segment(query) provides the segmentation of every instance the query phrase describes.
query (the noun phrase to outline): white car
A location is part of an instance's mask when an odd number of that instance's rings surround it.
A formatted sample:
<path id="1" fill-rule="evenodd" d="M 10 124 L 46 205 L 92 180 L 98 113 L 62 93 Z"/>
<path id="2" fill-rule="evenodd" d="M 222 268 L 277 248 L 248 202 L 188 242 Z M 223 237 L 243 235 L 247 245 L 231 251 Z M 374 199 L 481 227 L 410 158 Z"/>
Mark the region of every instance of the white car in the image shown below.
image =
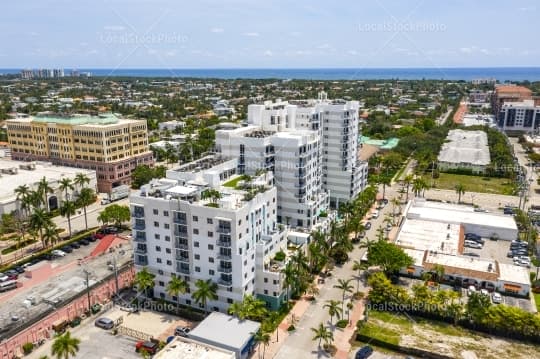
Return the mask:
<path id="1" fill-rule="evenodd" d="M 498 304 L 502 303 L 503 299 L 500 293 L 495 292 L 493 293 L 492 294 L 492 302 L 496 304 Z"/>
<path id="2" fill-rule="evenodd" d="M 476 293 L 477 291 L 475 287 L 476 286 L 472 286 L 472 285 L 468 287 L 468 289 L 467 293 L 469 296 L 473 293 Z"/>
<path id="3" fill-rule="evenodd" d="M 56 250 L 52 250 L 51 253 L 53 256 L 62 257 L 66 256 L 66 253 L 65 252 L 61 250 L 55 249 Z"/>
<path id="4" fill-rule="evenodd" d="M 483 248 L 482 244 L 479 243 L 474 241 L 469 240 L 465 240 L 464 245 L 464 247 L 474 248 L 477 249 L 481 249 Z"/>
<path id="5" fill-rule="evenodd" d="M 485 296 L 489 297 L 489 292 L 485 289 L 481 289 L 480 292 L 481 295 L 485 295 Z"/>

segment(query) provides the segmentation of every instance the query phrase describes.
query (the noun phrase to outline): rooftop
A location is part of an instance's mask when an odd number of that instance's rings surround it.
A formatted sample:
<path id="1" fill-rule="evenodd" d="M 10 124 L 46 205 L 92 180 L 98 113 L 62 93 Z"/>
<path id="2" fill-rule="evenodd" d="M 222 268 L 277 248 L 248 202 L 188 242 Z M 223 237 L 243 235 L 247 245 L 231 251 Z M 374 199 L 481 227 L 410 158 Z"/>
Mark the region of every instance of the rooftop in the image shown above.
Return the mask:
<path id="1" fill-rule="evenodd" d="M 213 312 L 194 329 L 190 333 L 190 338 L 197 340 L 202 340 L 214 343 L 216 345 L 222 345 L 226 347 L 230 347 L 240 349 L 245 345 L 259 328 L 260 324 L 256 322 L 248 320 L 240 320 L 237 318 L 218 312 Z"/>
<path id="2" fill-rule="evenodd" d="M 494 260 L 467 256 L 461 256 L 449 255 L 441 253 L 428 251 L 424 261 L 424 265 L 427 269 L 438 264 L 445 267 L 445 274 L 450 275 L 459 275 L 473 278 L 495 280 L 498 278 L 497 267 L 498 263 Z"/>
<path id="3" fill-rule="evenodd" d="M 461 226 L 458 224 L 449 224 L 441 222 L 437 222 L 415 219 L 406 219 L 402 226 L 394 244 L 407 248 L 422 250 L 430 250 L 453 255 L 459 254 L 459 243 Z"/>
<path id="4" fill-rule="evenodd" d="M 32 122 L 51 123 L 65 125 L 90 125 L 88 126 L 96 125 L 100 126 L 111 125 L 129 122 L 134 122 L 137 120 L 125 119 L 121 118 L 114 114 L 110 113 L 105 113 L 101 114 L 95 115 L 86 114 L 66 115 L 66 116 L 55 114 L 45 114 L 32 117 L 18 118 L 6 121 L 19 122 L 25 122 L 29 123 Z"/>
<path id="5" fill-rule="evenodd" d="M 31 188 L 45 176 L 50 184 L 65 177 L 72 178 L 78 173 L 83 173 L 89 176 L 93 171 L 71 167 L 56 166 L 46 162 L 30 162 L 16 161 L 4 159 L 0 159 L 0 191 L 0 201 L 7 199 L 16 198 L 14 191 L 16 187 L 23 185 L 27 185 Z M 35 164 L 35 169 L 24 169 L 19 166 L 27 166 Z M 7 173 L 10 169 L 13 174 Z M 95 178 L 96 175 L 91 176 Z"/>
<path id="6" fill-rule="evenodd" d="M 176 337 L 152 358 L 157 359 L 175 359 L 179 358 L 186 359 L 235 359 L 235 354 L 234 352 L 218 348 L 191 340 L 187 338 Z"/>
<path id="7" fill-rule="evenodd" d="M 210 169 L 213 167 L 226 162 L 230 160 L 228 159 L 217 156 L 209 155 L 211 156 L 206 156 L 200 159 L 180 166 L 174 169 L 174 171 L 179 172 L 188 172 L 195 173 Z"/>
<path id="8" fill-rule="evenodd" d="M 486 132 L 480 131 L 450 130 L 447 139 L 449 142 L 444 143 L 438 157 L 438 161 L 452 163 L 469 163 L 475 165 L 488 165 L 490 162 L 490 154 Z"/>
<path id="9" fill-rule="evenodd" d="M 511 95 L 516 94 L 530 96 L 532 95 L 532 91 L 526 87 L 522 86 L 512 85 L 499 85 L 495 87 L 495 92 L 496 92 L 498 96 Z"/>
<path id="10" fill-rule="evenodd" d="M 414 218 L 434 222 L 461 224 L 474 224 L 494 228 L 501 228 L 518 230 L 513 217 L 486 212 L 475 212 L 472 206 L 450 204 L 416 199 L 409 204 L 406 216 L 409 219 Z"/>
<path id="11" fill-rule="evenodd" d="M 499 276 L 499 280 L 504 281 L 529 285 L 530 283 L 529 269 L 524 267 L 511 264 L 499 263 L 499 269 L 500 273 Z"/>

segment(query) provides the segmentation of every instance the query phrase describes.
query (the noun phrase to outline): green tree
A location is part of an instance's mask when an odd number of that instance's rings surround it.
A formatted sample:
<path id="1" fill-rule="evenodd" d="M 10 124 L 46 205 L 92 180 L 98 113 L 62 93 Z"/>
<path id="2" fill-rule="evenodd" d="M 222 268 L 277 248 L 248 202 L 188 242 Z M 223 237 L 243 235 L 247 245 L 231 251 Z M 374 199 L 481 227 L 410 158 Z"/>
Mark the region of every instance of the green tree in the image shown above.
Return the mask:
<path id="1" fill-rule="evenodd" d="M 212 189 L 208 189 L 204 191 L 203 191 L 201 195 L 202 199 L 210 199 L 212 203 L 216 204 L 218 200 L 222 197 L 220 192 L 218 190 Z"/>
<path id="2" fill-rule="evenodd" d="M 42 177 L 40 181 L 38 182 L 38 186 L 37 193 L 39 194 L 41 202 L 44 206 L 45 209 L 48 209 L 48 202 L 47 198 L 49 193 L 53 193 L 53 191 L 54 191 L 52 187 L 50 187 L 49 183 L 46 177 Z"/>
<path id="3" fill-rule="evenodd" d="M 157 166 L 153 168 L 147 165 L 138 165 L 132 173 L 132 188 L 138 189 L 143 185 L 148 183 L 154 178 L 161 178 L 165 177 L 166 167 L 164 166 Z"/>
<path id="4" fill-rule="evenodd" d="M 400 269 L 414 264 L 413 259 L 409 256 L 399 247 L 392 243 L 383 240 L 375 242 L 368 251 L 367 259 L 370 266 L 380 266 L 385 273 L 391 274 L 400 270 Z"/>
<path id="5" fill-rule="evenodd" d="M 409 191 L 411 183 L 413 183 L 414 179 L 414 177 L 412 174 L 408 174 L 404 179 L 404 183 L 406 184 L 406 201 L 408 201 L 409 196 Z"/>
<path id="6" fill-rule="evenodd" d="M 95 199 L 95 195 L 94 191 L 90 188 L 85 187 L 80 190 L 78 198 L 79 203 L 83 208 L 84 215 L 85 221 L 85 229 L 88 230 L 87 211 L 87 207 L 93 203 L 94 203 Z"/>
<path id="7" fill-rule="evenodd" d="M 177 276 L 172 276 L 171 280 L 168 282 L 167 287 L 167 293 L 171 296 L 175 296 L 177 300 L 177 310 L 179 309 L 180 303 L 180 294 L 184 294 L 188 291 L 189 286 L 187 282 L 181 278 Z"/>
<path id="8" fill-rule="evenodd" d="M 338 320 L 341 316 L 343 312 L 343 310 L 340 306 L 340 301 L 336 300 L 328 300 L 324 306 L 322 307 L 328 309 L 328 312 L 331 317 L 331 324 L 333 324 L 333 317 L 336 316 Z"/>
<path id="9" fill-rule="evenodd" d="M 60 214 L 65 217 L 66 217 L 68 222 L 69 236 L 70 237 L 72 236 L 71 217 L 71 216 L 75 215 L 76 211 L 76 207 L 74 202 L 67 200 L 65 200 L 62 204 L 60 208 Z"/>
<path id="10" fill-rule="evenodd" d="M 318 340 L 318 346 L 320 349 L 321 345 L 321 342 L 324 341 L 325 343 L 330 340 L 333 336 L 333 334 L 329 329 L 325 327 L 323 323 L 320 323 L 318 327 L 314 328 L 310 328 L 314 335 L 312 338 L 313 342 L 314 341 Z"/>
<path id="11" fill-rule="evenodd" d="M 84 188 L 86 187 L 84 186 L 90 183 L 90 178 L 84 173 L 80 172 L 78 173 L 77 173 L 73 182 L 75 185 L 79 186 L 80 190 L 79 192 Z"/>
<path id="12" fill-rule="evenodd" d="M 20 203 L 21 210 L 25 211 L 25 217 L 28 217 L 29 205 L 30 188 L 26 185 L 21 185 L 17 187 L 16 187 L 14 191 L 16 195 L 16 198 Z"/>
<path id="13" fill-rule="evenodd" d="M 80 340 L 71 336 L 71 334 L 68 330 L 66 333 L 62 335 L 57 337 L 54 341 L 52 345 L 51 351 L 51 355 L 55 356 L 58 359 L 68 359 L 71 357 L 75 357 L 79 349 Z"/>
<path id="14" fill-rule="evenodd" d="M 59 236 L 57 231 L 57 227 L 52 223 L 45 227 L 42 237 L 42 241 L 45 245 L 50 246 L 48 245 L 52 246 L 58 242 L 59 238 Z"/>
<path id="15" fill-rule="evenodd" d="M 111 204 L 113 205 L 108 206 L 103 210 L 102 210 L 98 216 L 98 220 L 104 224 L 112 222 L 115 226 L 120 227 L 122 223 L 130 220 L 130 211 L 129 206 L 116 204 Z"/>
<path id="16" fill-rule="evenodd" d="M 253 333 L 253 338 L 258 345 L 263 344 L 263 352 L 262 359 L 264 359 L 266 347 L 269 345 L 270 341 L 270 334 L 266 332 L 261 329 L 260 328 L 257 332 Z M 259 349 L 258 356 L 260 359 L 261 357 L 261 353 Z"/>
<path id="17" fill-rule="evenodd" d="M 67 177 L 63 177 L 65 178 L 60 179 L 59 183 L 59 187 L 60 191 L 64 191 L 64 194 L 63 201 L 67 201 L 69 200 L 68 195 L 69 195 L 68 191 L 73 191 L 75 187 L 74 186 L 71 179 Z"/>
<path id="18" fill-rule="evenodd" d="M 358 294 L 359 290 L 359 287 L 360 281 L 362 277 L 362 271 L 367 269 L 367 265 L 358 260 L 355 260 L 353 263 L 352 270 L 354 271 L 358 271 L 356 278 L 357 280 L 357 286 L 356 291 Z"/>
<path id="19" fill-rule="evenodd" d="M 134 285 L 136 286 L 140 293 L 144 293 L 145 296 L 148 296 L 149 289 L 154 287 L 155 285 L 154 281 L 155 277 L 155 275 L 154 274 L 149 272 L 147 267 L 144 267 L 143 269 L 136 273 L 136 275 L 134 281 Z"/>
<path id="20" fill-rule="evenodd" d="M 49 214 L 44 210 L 40 208 L 35 208 L 33 212 L 31 213 L 29 221 L 29 225 L 30 229 L 34 230 L 39 232 L 40 238 L 44 248 L 46 247 L 43 236 L 43 230 L 52 224 Z"/>
<path id="21" fill-rule="evenodd" d="M 195 284 L 197 289 L 193 292 L 192 297 L 197 304 L 202 304 L 204 308 L 206 313 L 208 313 L 207 304 L 209 300 L 218 300 L 217 291 L 218 286 L 210 279 L 204 280 L 198 279 Z"/>
<path id="22" fill-rule="evenodd" d="M 344 306 L 346 295 L 347 293 L 351 293 L 354 287 L 351 284 L 351 279 L 338 279 L 338 284 L 334 285 L 333 287 L 342 291 L 342 303 L 341 312 L 344 312 Z"/>
<path id="23" fill-rule="evenodd" d="M 458 203 L 462 202 L 461 201 L 461 197 L 464 193 L 465 195 L 465 188 L 463 184 L 461 183 L 459 183 L 454 186 L 455 190 L 458 196 Z"/>

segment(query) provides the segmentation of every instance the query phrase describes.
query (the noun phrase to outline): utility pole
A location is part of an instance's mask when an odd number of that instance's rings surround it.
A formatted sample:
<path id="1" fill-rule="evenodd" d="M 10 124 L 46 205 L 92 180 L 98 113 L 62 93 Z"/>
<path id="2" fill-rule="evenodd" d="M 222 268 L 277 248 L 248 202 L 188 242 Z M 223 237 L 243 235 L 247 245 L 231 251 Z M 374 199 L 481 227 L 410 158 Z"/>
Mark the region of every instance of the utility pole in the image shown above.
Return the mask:
<path id="1" fill-rule="evenodd" d="M 116 296 L 118 296 L 119 292 L 118 272 L 117 265 L 116 256 L 113 256 L 113 265 L 115 277 L 115 282 Z"/>
<path id="2" fill-rule="evenodd" d="M 83 272 L 85 273 L 85 281 L 87 294 L 88 308 L 89 312 L 91 309 L 90 290 L 89 285 L 89 276 L 90 272 L 88 270 L 84 269 L 83 268 Z"/>

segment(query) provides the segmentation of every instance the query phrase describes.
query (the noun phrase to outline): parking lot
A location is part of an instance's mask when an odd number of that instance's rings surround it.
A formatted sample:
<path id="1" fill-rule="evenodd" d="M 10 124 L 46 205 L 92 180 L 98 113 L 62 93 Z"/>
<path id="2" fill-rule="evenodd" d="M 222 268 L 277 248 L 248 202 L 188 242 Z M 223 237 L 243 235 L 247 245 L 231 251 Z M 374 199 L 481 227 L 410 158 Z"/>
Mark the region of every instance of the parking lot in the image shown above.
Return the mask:
<path id="1" fill-rule="evenodd" d="M 94 325 L 94 321 L 98 318 L 105 317 L 115 321 L 122 317 L 122 326 L 151 335 L 155 338 L 165 341 L 168 337 L 174 333 L 174 329 L 178 326 L 187 326 L 193 328 L 196 324 L 171 315 L 149 311 L 142 310 L 137 313 L 128 313 L 122 310 L 118 307 L 114 307 L 107 311 L 83 321 L 81 325 L 71 330 L 71 335 L 81 340 L 78 353 L 74 358 L 95 359 L 119 359 L 142 358 L 139 354 L 135 352 L 135 345 L 138 340 L 128 335 L 113 335 L 110 330 L 106 330 L 99 328 Z M 29 358 L 39 358 L 44 355 L 50 355 L 52 340 L 49 340 L 30 355 Z"/>

